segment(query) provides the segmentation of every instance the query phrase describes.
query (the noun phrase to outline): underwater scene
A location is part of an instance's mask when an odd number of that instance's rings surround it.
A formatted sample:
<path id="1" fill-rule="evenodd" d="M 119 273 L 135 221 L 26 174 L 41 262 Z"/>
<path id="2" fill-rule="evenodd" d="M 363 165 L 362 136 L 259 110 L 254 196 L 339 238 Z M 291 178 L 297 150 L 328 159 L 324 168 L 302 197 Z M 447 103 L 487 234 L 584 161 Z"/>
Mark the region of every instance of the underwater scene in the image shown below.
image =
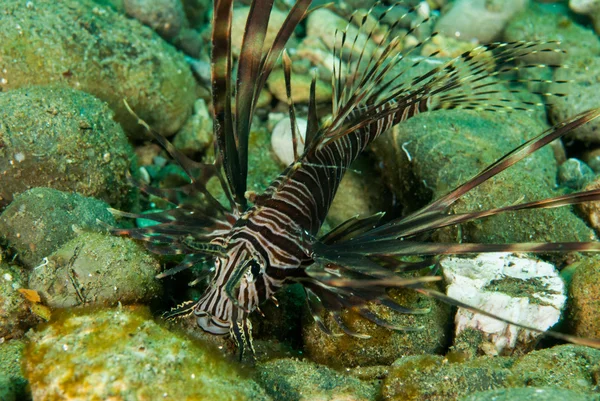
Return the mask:
<path id="1" fill-rule="evenodd" d="M 600 400 L 600 69 L 600 0 L 184 0 L 0 0 L 0 401 L 41 400 L 417 401 Z"/>

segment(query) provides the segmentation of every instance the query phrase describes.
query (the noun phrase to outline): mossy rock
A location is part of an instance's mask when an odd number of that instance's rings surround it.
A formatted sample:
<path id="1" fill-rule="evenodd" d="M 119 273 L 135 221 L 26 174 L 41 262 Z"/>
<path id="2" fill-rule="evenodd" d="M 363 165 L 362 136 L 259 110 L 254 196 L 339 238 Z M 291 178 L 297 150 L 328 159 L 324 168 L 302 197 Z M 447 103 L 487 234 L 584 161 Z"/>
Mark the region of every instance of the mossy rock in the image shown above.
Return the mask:
<path id="1" fill-rule="evenodd" d="M 31 386 L 33 398 L 42 400 L 59 399 L 79 399 L 83 400 L 110 399 L 116 396 L 123 400 L 159 400 L 167 399 L 187 401 L 211 400 L 216 401 L 266 401 L 271 400 L 256 383 L 249 379 L 232 364 L 223 359 L 221 355 L 204 345 L 168 331 L 153 321 L 145 309 L 133 308 L 99 309 L 65 313 L 47 326 L 32 334 L 24 356 L 23 370 Z"/>
<path id="2" fill-rule="evenodd" d="M 446 194 L 528 139 L 547 128 L 539 115 L 522 112 L 498 113 L 451 110 L 418 115 L 401 124 L 388 135 L 383 135 L 372 147 L 384 164 L 384 176 L 406 210 L 414 210 Z M 506 213 L 478 221 L 462 224 L 459 231 L 455 226 L 440 230 L 436 238 L 442 242 L 477 242 L 498 243 L 523 242 L 588 241 L 595 236 L 582 220 L 565 207 L 545 210 L 535 210 Z M 478 211 L 542 199 L 559 195 L 555 192 L 557 168 L 551 148 L 547 147 L 540 150 L 464 195 L 452 205 L 451 212 L 458 213 L 470 211 Z"/>
<path id="3" fill-rule="evenodd" d="M 108 103 L 115 113 L 115 117 L 131 136 L 145 137 L 144 130 L 127 110 L 122 100 L 127 100 L 132 109 L 156 130 L 166 135 L 176 132 L 190 114 L 195 98 L 196 84 L 182 54 L 166 43 L 154 32 L 137 21 L 129 19 L 108 7 L 103 7 L 91 0 L 69 0 L 63 1 L 41 0 L 33 2 L 7 0 L 2 3 L 3 12 L 0 21 L 0 89 L 4 91 L 32 85 L 59 83 L 88 92 Z"/>
<path id="4" fill-rule="evenodd" d="M 418 401 L 422 400 L 435 401 L 444 401 L 455 400 L 472 392 L 489 390 L 503 387 L 504 383 L 511 373 L 510 369 L 515 359 L 506 357 L 492 358 L 484 357 L 461 363 L 453 363 L 448 359 L 442 356 L 430 355 L 405 356 L 395 362 L 383 383 L 382 390 L 384 400 L 402 401 Z"/>
<path id="5" fill-rule="evenodd" d="M 0 176 L 2 180 L 0 187 L 0 209 L 12 201 L 15 195 L 34 187 L 50 187 L 64 191 L 77 192 L 85 196 L 92 196 L 105 201 L 117 208 L 130 207 L 136 203 L 126 179 L 126 173 L 134 159 L 133 152 L 121 128 L 113 119 L 113 113 L 104 102 L 87 93 L 66 87 L 30 87 L 0 93 Z"/>
<path id="6" fill-rule="evenodd" d="M 589 395 L 597 391 L 600 377 L 600 350 L 587 347 L 569 344 L 532 352 L 520 358 L 511 368 L 512 374 L 507 380 L 507 387 L 522 387 L 526 386 L 539 387 L 549 387 L 566 389 Z"/>
<path id="7" fill-rule="evenodd" d="M 598 312 L 600 309 L 600 256 L 587 256 L 569 266 L 569 270 L 574 270 L 569 289 L 569 312 L 567 322 L 572 329 L 573 334 L 581 337 L 596 338 L 600 338 L 600 319 L 598 319 Z"/>
<path id="8" fill-rule="evenodd" d="M 258 382 L 275 401 L 327 400 L 339 400 L 368 401 L 377 399 L 375 388 L 372 384 L 334 370 L 310 362 L 293 359 L 277 359 L 261 364 L 257 367 L 256 378 Z"/>

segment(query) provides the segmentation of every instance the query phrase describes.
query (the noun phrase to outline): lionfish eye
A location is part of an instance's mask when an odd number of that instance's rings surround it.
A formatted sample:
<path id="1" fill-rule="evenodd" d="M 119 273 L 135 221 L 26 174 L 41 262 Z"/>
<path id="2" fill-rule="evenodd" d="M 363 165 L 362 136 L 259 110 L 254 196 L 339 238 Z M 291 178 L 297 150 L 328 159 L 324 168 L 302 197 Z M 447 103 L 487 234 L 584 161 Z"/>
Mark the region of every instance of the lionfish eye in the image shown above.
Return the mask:
<path id="1" fill-rule="evenodd" d="M 260 273 L 261 268 L 257 261 L 256 260 L 252 260 L 249 262 L 250 272 L 254 278 L 258 277 Z"/>

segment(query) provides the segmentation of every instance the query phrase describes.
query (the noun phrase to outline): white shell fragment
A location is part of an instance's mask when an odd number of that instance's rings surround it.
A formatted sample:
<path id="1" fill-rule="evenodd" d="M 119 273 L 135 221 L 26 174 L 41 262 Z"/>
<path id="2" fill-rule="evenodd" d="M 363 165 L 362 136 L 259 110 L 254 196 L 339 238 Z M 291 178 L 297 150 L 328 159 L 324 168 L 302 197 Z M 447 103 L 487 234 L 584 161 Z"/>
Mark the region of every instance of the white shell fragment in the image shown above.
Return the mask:
<path id="1" fill-rule="evenodd" d="M 284 118 L 276 124 L 273 130 L 271 138 L 271 146 L 278 160 L 286 166 L 290 164 L 294 161 L 294 157 L 292 137 L 291 122 L 290 117 Z M 306 120 L 301 118 L 297 118 L 297 151 L 298 155 L 302 154 L 304 150 L 305 136 L 307 124 Z"/>
<path id="2" fill-rule="evenodd" d="M 444 259 L 441 264 L 447 284 L 447 295 L 455 299 L 516 323 L 520 323 L 542 330 L 546 330 L 558 322 L 566 302 L 565 286 L 554 266 L 546 262 L 524 257 L 518 257 L 508 253 L 479 254 L 476 258 L 466 258 L 452 257 Z M 485 353 L 491 355 L 508 352 L 515 349 L 517 345 L 526 345 L 535 339 L 539 334 L 510 325 L 489 317 L 460 308 L 455 317 L 455 337 L 464 330 L 470 328 L 480 331 L 493 347 L 482 347 Z"/>

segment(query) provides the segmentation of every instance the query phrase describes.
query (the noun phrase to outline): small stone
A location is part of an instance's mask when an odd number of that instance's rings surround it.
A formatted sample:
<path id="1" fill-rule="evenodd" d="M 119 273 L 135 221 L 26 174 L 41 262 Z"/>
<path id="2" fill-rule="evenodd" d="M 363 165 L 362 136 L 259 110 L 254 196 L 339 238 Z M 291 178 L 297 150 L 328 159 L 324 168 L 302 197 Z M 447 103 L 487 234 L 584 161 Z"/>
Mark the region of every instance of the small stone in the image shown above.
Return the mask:
<path id="1" fill-rule="evenodd" d="M 585 152 L 584 153 L 582 157 L 583 161 L 596 173 L 600 173 L 600 148 L 596 148 Z"/>
<path id="2" fill-rule="evenodd" d="M 600 232 L 600 201 L 593 201 L 591 202 L 585 202 L 578 205 L 579 210 L 589 223 L 596 231 L 596 232 Z M 587 185 L 584 189 L 585 191 L 596 190 L 600 189 L 600 180 L 595 180 Z"/>
<path id="3" fill-rule="evenodd" d="M 22 355 L 26 343 L 22 340 L 10 340 L 8 341 L 0 342 L 0 400 L 5 401 L 17 401 L 30 400 L 31 396 L 27 388 L 27 382 L 21 370 Z"/>
<path id="4" fill-rule="evenodd" d="M 595 176 L 594 172 L 590 167 L 580 160 L 575 158 L 570 158 L 560 165 L 558 172 L 558 183 L 563 186 L 567 187 L 574 190 L 580 190 L 593 180 Z"/>
<path id="5" fill-rule="evenodd" d="M 538 52 L 527 57 L 527 62 L 546 64 L 550 65 L 563 63 L 570 64 L 568 60 L 573 57 L 600 55 L 600 40 L 594 32 L 576 23 L 565 13 L 555 13 L 548 7 L 543 7 L 538 4 L 533 3 L 511 20 L 504 31 L 503 40 L 508 42 L 515 41 L 560 41 L 560 45 L 554 47 L 566 50 L 567 54 L 552 52 Z"/>
<path id="6" fill-rule="evenodd" d="M 572 390 L 588 396 L 588 400 L 592 399 L 593 395 L 597 395 L 598 373 L 598 367 L 600 363 L 600 350 L 579 345 L 567 344 L 556 346 L 551 348 L 533 351 L 517 359 L 511 369 L 512 374 L 507 380 L 507 384 L 511 387 L 548 387 Z"/>
<path id="7" fill-rule="evenodd" d="M 285 117 L 275 125 L 271 135 L 271 145 L 274 153 L 277 158 L 283 165 L 287 166 L 294 161 L 293 139 L 291 121 L 289 117 Z M 300 118 L 296 118 L 296 135 L 297 147 L 296 149 L 298 157 L 303 154 L 305 145 L 305 136 L 307 124 L 307 120 Z"/>
<path id="8" fill-rule="evenodd" d="M 567 67 L 555 69 L 554 79 L 560 81 L 567 81 L 567 84 L 554 84 L 549 86 L 549 91 L 566 94 L 566 95 L 552 100 L 552 107 L 548 109 L 550 118 L 553 123 L 558 123 L 585 111 L 598 107 L 600 100 L 598 96 L 600 92 L 600 59 L 597 55 L 572 56 L 566 61 Z M 597 119 L 572 130 L 567 137 L 587 144 L 592 143 L 596 144 L 600 143 L 600 123 Z"/>
<path id="9" fill-rule="evenodd" d="M 386 401 L 420 401 L 424 400 L 433 401 L 439 401 L 456 400 L 472 392 L 481 391 L 503 387 L 506 380 L 511 374 L 510 368 L 514 362 L 513 358 L 503 357 L 492 358 L 482 357 L 464 362 L 454 362 L 449 358 L 438 355 L 418 355 L 403 357 L 394 362 L 383 382 L 382 389 L 382 399 Z"/>
<path id="10" fill-rule="evenodd" d="M 322 316 L 324 323 L 332 332 L 340 334 L 332 336 L 323 333 L 313 320 L 302 328 L 305 351 L 312 361 L 334 367 L 345 367 L 387 365 L 403 355 L 433 354 L 442 352 L 446 344 L 448 332 L 447 328 L 451 318 L 448 306 L 408 289 L 390 290 L 390 295 L 396 303 L 408 308 L 421 309 L 430 313 L 412 314 L 403 314 L 374 303 L 368 305 L 369 309 L 375 314 L 399 327 L 422 328 L 412 331 L 396 331 L 378 326 L 366 320 L 351 310 L 343 310 L 340 317 L 351 330 L 371 337 L 366 339 L 352 337 L 342 333 L 329 314 Z"/>
<path id="11" fill-rule="evenodd" d="M 449 11 L 442 15 L 435 26 L 435 30 L 446 36 L 453 37 L 465 41 L 476 41 L 482 43 L 489 43 L 499 38 L 505 27 L 513 16 L 527 6 L 528 0 L 459 0 L 454 2 Z"/>
<path id="12" fill-rule="evenodd" d="M 249 13 L 250 7 L 245 6 L 243 7 L 234 8 L 232 21 L 231 44 L 232 53 L 235 57 L 239 57 L 241 50 L 243 38 L 243 34 L 245 29 L 246 23 Z M 267 50 L 273 42 L 279 30 L 283 24 L 287 16 L 285 12 L 279 10 L 275 7 L 271 11 L 268 28 L 266 34 L 263 48 L 263 52 Z"/>
<path id="13" fill-rule="evenodd" d="M 348 24 L 347 19 L 343 18 L 327 8 L 319 8 L 313 12 L 308 16 L 306 29 L 307 36 L 321 39 L 326 46 L 333 51 L 337 39 L 337 47 L 341 43 L 340 36 L 331 34 L 337 29 L 340 32 L 347 29 L 347 37 L 352 39 L 345 41 L 343 52 L 348 54 L 351 50 L 354 56 L 358 56 L 363 48 L 365 48 L 365 54 L 373 54 L 376 48 L 376 44 L 367 35 L 366 31 L 359 31 L 357 26 L 353 24 Z M 358 35 L 356 42 L 354 44 L 354 38 Z M 352 21 L 360 21 L 360 19 Z"/>
<path id="14" fill-rule="evenodd" d="M 447 257 L 440 262 L 448 286 L 446 290 L 448 296 L 456 300 L 514 322 L 524 324 L 543 331 L 548 329 L 558 322 L 566 301 L 564 284 L 553 265 L 534 259 L 519 257 L 504 253 L 479 254 L 476 258 Z M 479 347 L 483 352 L 490 355 L 511 354 L 516 349 L 528 349 L 541 334 L 510 325 L 490 317 L 459 308 L 455 318 L 455 336 L 459 339 L 462 332 L 468 329 L 481 331 L 485 341 L 491 343 L 493 347 Z"/>
<path id="15" fill-rule="evenodd" d="M 166 40 L 172 39 L 179 34 L 181 30 L 187 26 L 187 22 L 183 6 L 180 0 L 124 0 L 124 5 L 126 14 L 133 18 L 150 27 Z"/>
<path id="16" fill-rule="evenodd" d="M 212 144 L 213 138 L 213 122 L 209 112 L 208 107 L 203 99 L 198 99 L 194 106 L 194 113 L 186 122 L 181 129 L 176 135 L 173 140 L 173 145 L 184 153 L 191 154 L 205 151 L 208 146 Z"/>

